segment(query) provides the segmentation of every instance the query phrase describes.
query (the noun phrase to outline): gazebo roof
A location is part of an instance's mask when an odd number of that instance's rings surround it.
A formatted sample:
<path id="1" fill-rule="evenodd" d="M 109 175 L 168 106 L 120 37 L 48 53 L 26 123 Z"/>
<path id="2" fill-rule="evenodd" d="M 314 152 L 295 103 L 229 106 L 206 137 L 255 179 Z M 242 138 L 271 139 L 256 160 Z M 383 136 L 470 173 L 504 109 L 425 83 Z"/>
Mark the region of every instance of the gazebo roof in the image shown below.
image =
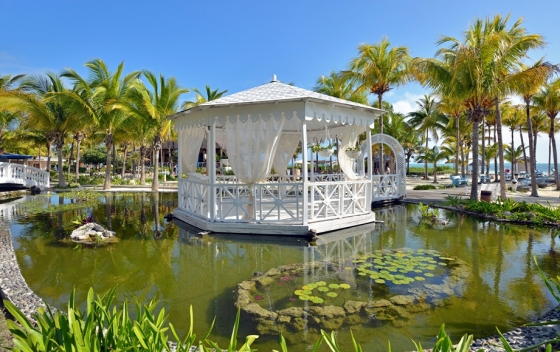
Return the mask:
<path id="1" fill-rule="evenodd" d="M 308 131 L 322 131 L 344 125 L 357 125 L 372 127 L 376 119 L 386 111 L 366 105 L 353 102 L 300 88 L 277 81 L 274 75 L 272 82 L 201 104 L 167 117 L 175 121 L 175 129 L 181 129 L 196 126 L 208 126 L 215 123 L 217 128 L 223 128 L 227 119 L 246 118 L 261 118 L 265 120 L 284 117 L 291 121 L 284 125 L 284 131 L 296 132 L 301 130 L 301 121 L 306 120 Z"/>
<path id="2" fill-rule="evenodd" d="M 204 103 L 198 106 L 202 108 L 209 106 L 227 106 L 247 104 L 254 104 L 287 101 L 296 101 L 304 99 L 318 100 L 333 103 L 374 111 L 380 111 L 380 110 L 367 105 L 357 103 L 334 97 L 308 90 L 287 84 L 277 81 L 274 77 L 272 82 L 249 89 L 215 100 Z"/>

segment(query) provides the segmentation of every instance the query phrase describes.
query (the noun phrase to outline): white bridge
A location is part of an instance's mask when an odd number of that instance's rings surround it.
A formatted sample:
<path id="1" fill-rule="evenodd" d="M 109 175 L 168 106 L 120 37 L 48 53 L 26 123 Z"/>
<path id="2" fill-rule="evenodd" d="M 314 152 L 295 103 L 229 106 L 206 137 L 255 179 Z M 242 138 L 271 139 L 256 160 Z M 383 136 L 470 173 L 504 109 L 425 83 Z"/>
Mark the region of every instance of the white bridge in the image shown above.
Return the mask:
<path id="1" fill-rule="evenodd" d="M 42 190 L 50 186 L 49 172 L 25 165 L 5 162 L 0 162 L 0 188 L 11 188 L 15 189 L 30 188 L 34 186 L 39 188 Z"/>

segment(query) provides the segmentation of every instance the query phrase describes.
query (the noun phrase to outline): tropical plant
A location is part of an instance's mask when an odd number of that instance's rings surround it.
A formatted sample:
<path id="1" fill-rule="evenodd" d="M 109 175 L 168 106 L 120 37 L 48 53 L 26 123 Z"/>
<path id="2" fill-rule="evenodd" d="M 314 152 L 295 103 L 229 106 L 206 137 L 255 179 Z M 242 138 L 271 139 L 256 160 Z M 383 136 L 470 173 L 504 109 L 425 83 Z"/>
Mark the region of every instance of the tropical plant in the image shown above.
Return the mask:
<path id="1" fill-rule="evenodd" d="M 111 189 L 111 174 L 112 160 L 111 153 L 113 146 L 115 132 L 129 116 L 116 106 L 128 100 L 130 88 L 140 84 L 138 79 L 141 73 L 137 71 L 124 75 L 124 62 L 119 63 L 116 72 L 110 72 L 103 60 L 95 59 L 85 64 L 91 76 L 87 80 L 71 69 L 66 69 L 62 76 L 70 79 L 74 84 L 74 92 L 63 94 L 62 100 L 68 104 L 72 103 L 74 113 L 89 118 L 97 127 L 97 133 L 104 137 L 103 141 L 107 152 L 104 190 Z"/>
<path id="2" fill-rule="evenodd" d="M 154 166 L 152 182 L 152 191 L 158 191 L 159 187 L 159 182 L 158 178 L 159 170 L 159 155 L 162 145 L 162 135 L 166 134 L 171 128 L 171 121 L 165 118 L 177 112 L 179 104 L 179 99 L 181 95 L 188 92 L 188 89 L 180 88 L 174 77 L 166 79 L 162 74 L 158 77 L 150 71 L 144 70 L 143 75 L 150 85 L 150 90 L 143 85 L 134 85 L 130 90 L 127 99 L 121 101 L 115 104 L 115 107 L 122 110 L 127 115 L 132 117 L 136 123 L 146 124 L 153 128 L 153 144 Z"/>
<path id="3" fill-rule="evenodd" d="M 356 87 L 357 93 L 366 92 L 377 95 L 378 100 L 377 105 L 379 108 L 383 107 L 383 95 L 389 91 L 392 86 L 398 86 L 404 84 L 409 81 L 412 77 L 409 70 L 409 64 L 411 59 L 407 48 L 403 46 L 390 48 L 391 44 L 387 38 L 383 38 L 379 44 L 361 44 L 358 48 L 358 56 L 350 61 L 349 70 L 342 72 L 342 76 L 350 80 Z M 379 116 L 379 133 L 383 134 L 383 115 Z M 383 155 L 383 144 L 381 144 L 381 150 L 380 155 Z M 385 173 L 384 167 L 381 167 L 381 172 Z"/>
<path id="4" fill-rule="evenodd" d="M 417 76 L 422 83 L 435 89 L 439 94 L 464 101 L 468 118 L 473 124 L 472 136 L 473 178 L 471 185 L 471 199 L 476 199 L 478 193 L 479 151 L 479 126 L 489 113 L 492 106 L 496 109 L 496 121 L 500 163 L 500 173 L 504 175 L 502 152 L 501 121 L 499 102 L 521 82 L 531 79 L 537 71 L 511 73 L 519 66 L 520 60 L 526 57 L 529 50 L 543 45 L 542 37 L 537 35 L 527 35 L 520 19 L 508 29 L 507 24 L 509 17 L 496 16 L 485 20 L 477 19 L 465 33 L 463 42 L 453 37 L 443 36 L 437 44 L 449 44 L 448 48 L 438 50 L 436 59 L 415 59 L 413 66 Z M 500 178 L 502 195 L 505 199 L 505 178 Z"/>
<path id="5" fill-rule="evenodd" d="M 555 174 L 555 179 L 557 187 L 560 191 L 560 180 L 558 170 L 558 160 L 555 136 L 555 119 L 560 109 L 560 78 L 551 82 L 541 89 L 540 92 L 533 97 L 534 104 L 543 111 L 545 112 L 549 119 L 549 136 L 552 147 L 553 159 Z"/>
<path id="6" fill-rule="evenodd" d="M 408 123 L 424 134 L 425 147 L 427 150 L 430 139 L 429 135 L 431 134 L 433 142 L 437 142 L 439 138 L 439 132 L 443 130 L 448 123 L 447 117 L 439 111 L 439 102 L 433 97 L 429 95 L 424 95 L 424 97 L 417 101 L 418 108 L 419 109 L 408 114 L 409 119 Z M 424 159 L 425 165 L 425 172 L 424 179 L 428 179 L 428 161 Z"/>
<path id="7" fill-rule="evenodd" d="M 538 93 L 538 91 L 546 82 L 547 77 L 542 75 L 541 79 L 528 80 L 521 84 L 516 88 L 516 92 L 523 98 L 525 105 L 526 122 L 529 144 L 529 154 L 530 165 L 529 170 L 531 170 L 531 196 L 538 197 L 536 174 L 533 170 L 536 170 L 536 140 L 538 132 L 538 127 L 534 126 L 533 119 L 531 115 L 531 105 L 534 95 Z M 520 65 L 521 70 L 526 70 L 536 68 L 543 66 L 549 68 L 549 74 L 558 71 L 558 66 L 546 63 L 541 59 L 533 64 L 532 66 Z"/>
<path id="8" fill-rule="evenodd" d="M 205 95 L 197 89 L 193 87 L 192 91 L 196 93 L 195 101 L 187 101 L 183 103 L 182 108 L 183 110 L 214 100 L 221 98 L 228 90 L 219 91 L 219 89 L 212 90 L 207 84 L 205 87 Z"/>
<path id="9" fill-rule="evenodd" d="M 445 152 L 440 150 L 439 146 L 434 146 L 431 148 L 424 148 L 423 152 L 421 152 L 417 158 L 418 161 L 423 162 L 429 163 L 428 162 L 433 164 L 434 172 L 434 179 L 433 183 L 437 183 L 437 163 L 441 160 L 447 158 L 448 154 Z"/>
<path id="10" fill-rule="evenodd" d="M 57 150 L 58 160 L 58 165 L 59 187 L 66 187 L 63 170 L 63 159 L 62 150 L 69 133 L 77 128 L 83 123 L 80 115 L 75 112 L 70 106 L 60 101 L 57 94 L 67 92 L 60 77 L 53 73 L 48 73 L 44 76 L 36 76 L 30 77 L 22 83 L 22 90 L 9 92 L 9 94 L 3 95 L 0 104 L 12 111 L 18 111 L 26 116 L 24 123 L 27 128 L 41 131 L 47 136 L 47 139 L 52 140 Z"/>
<path id="11" fill-rule="evenodd" d="M 312 89 L 316 92 L 362 104 L 368 104 L 366 92 L 364 91 L 357 91 L 351 81 L 342 74 L 333 72 L 332 72 L 327 76 L 322 76 L 318 79 L 314 88 Z"/>

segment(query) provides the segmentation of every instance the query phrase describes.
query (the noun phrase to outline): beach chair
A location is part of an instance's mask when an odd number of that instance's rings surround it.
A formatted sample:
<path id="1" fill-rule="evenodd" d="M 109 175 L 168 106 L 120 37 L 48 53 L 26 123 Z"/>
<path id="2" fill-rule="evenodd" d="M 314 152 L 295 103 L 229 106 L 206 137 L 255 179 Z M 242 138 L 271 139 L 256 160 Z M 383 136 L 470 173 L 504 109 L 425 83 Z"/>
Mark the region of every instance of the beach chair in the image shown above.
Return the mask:
<path id="1" fill-rule="evenodd" d="M 463 186 L 467 186 L 468 184 L 468 179 L 461 177 L 463 176 L 457 175 L 451 175 L 450 178 L 452 182 L 452 186 L 456 187 Z"/>
<path id="2" fill-rule="evenodd" d="M 484 191 L 490 191 L 491 193 L 491 200 L 495 202 L 500 194 L 500 183 L 483 183 L 480 188 L 479 193 L 479 200 L 481 197 L 481 192 Z"/>

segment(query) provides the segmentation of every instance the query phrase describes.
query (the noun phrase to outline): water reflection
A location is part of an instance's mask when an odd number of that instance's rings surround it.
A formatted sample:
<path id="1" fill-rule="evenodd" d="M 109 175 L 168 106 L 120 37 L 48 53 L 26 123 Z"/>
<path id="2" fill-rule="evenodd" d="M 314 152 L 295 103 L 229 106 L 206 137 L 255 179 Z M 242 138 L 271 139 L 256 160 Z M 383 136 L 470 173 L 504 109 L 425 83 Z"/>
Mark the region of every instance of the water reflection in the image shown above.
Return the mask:
<path id="1" fill-rule="evenodd" d="M 140 193 L 128 194 L 107 193 L 99 195 L 99 204 L 91 208 L 52 212 L 13 220 L 12 229 L 16 252 L 23 274 L 31 288 L 52 305 L 63 308 L 73 286 L 82 300 L 90 286 L 101 293 L 117 285 L 120 299 L 136 297 L 142 302 L 156 296 L 160 299 L 174 325 L 183 331 L 187 330 L 189 306 L 193 304 L 196 334 L 203 336 L 215 315 L 219 317 L 212 337 L 226 345 L 235 315 L 232 293 L 238 283 L 257 273 L 285 264 L 347 258 L 358 254 L 367 254 L 377 249 L 433 249 L 466 260 L 471 266 L 471 275 L 465 284 L 464 296 L 452 298 L 447 306 L 417 315 L 403 326 L 397 327 L 390 323 L 372 322 L 352 330 L 366 351 L 386 351 L 386 342 L 389 338 L 395 351 L 413 348 L 410 338 L 425 343 L 432 340 L 443 321 L 455 339 L 467 332 L 479 337 L 495 334 L 495 327 L 505 330 L 534 318 L 552 307 L 552 301 L 537 273 L 532 259 L 535 254 L 542 269 L 548 274 L 555 275 L 559 267 L 555 232 L 473 219 L 456 213 L 442 211 L 441 216 L 449 221 L 449 226 L 434 228 L 419 226 L 419 214 L 414 206 L 398 206 L 377 210 L 377 218 L 383 221 L 382 225 L 359 227 L 320 236 L 314 245 L 298 239 L 228 236 L 199 236 L 196 229 L 166 221 L 164 217 L 177 205 L 177 194 Z M 71 221 L 84 214 L 93 215 L 94 220 L 116 232 L 121 242 L 111 246 L 93 248 L 60 243 L 59 239 L 68 236 L 74 227 Z M 263 338 L 254 346 L 265 351 L 278 349 L 277 338 Z M 303 350 L 316 340 L 317 336 L 304 334 L 293 350 Z M 64 204 L 72 200 L 56 196 L 51 202 Z M 349 344 L 347 333 L 340 333 L 341 345 Z M 254 333 L 249 326 L 244 326 L 243 334 Z M 313 272 L 307 280 L 313 280 Z"/>

